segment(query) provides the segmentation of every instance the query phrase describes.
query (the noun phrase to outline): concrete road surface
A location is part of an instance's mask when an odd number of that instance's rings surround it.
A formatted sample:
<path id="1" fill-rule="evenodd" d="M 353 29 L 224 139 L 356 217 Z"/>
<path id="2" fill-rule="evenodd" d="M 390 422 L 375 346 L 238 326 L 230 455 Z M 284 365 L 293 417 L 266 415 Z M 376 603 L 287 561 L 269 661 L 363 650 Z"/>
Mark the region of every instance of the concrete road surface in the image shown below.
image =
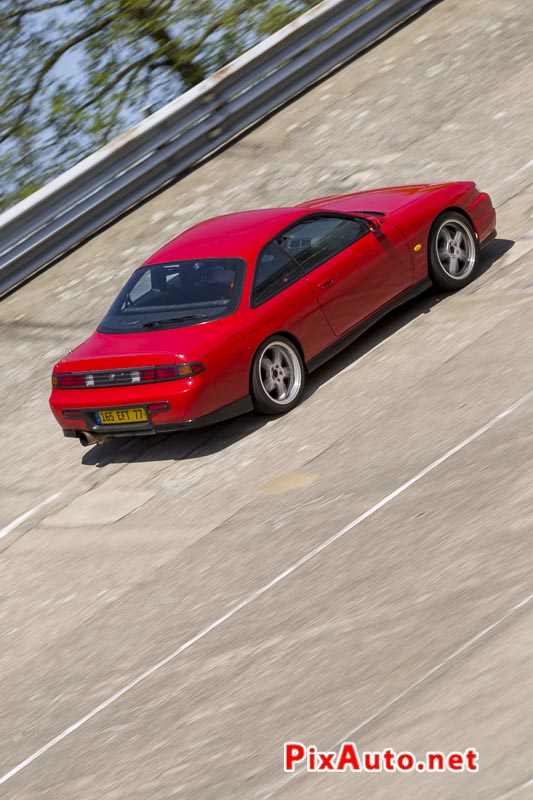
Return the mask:
<path id="1" fill-rule="evenodd" d="M 0 527 L 0 796 L 20 800 L 328 798 L 522 800 L 533 796 L 532 473 L 533 435 L 533 21 L 527 0 L 444 0 L 218 156 L 10 296 L 1 304 L 2 448 Z M 62 436 L 47 408 L 49 373 L 56 359 L 91 332 L 127 274 L 161 243 L 202 217 L 249 207 L 289 204 L 309 197 L 379 185 L 468 178 L 490 191 L 497 205 L 499 238 L 483 253 L 481 277 L 458 295 L 425 295 L 389 317 L 311 378 L 303 404 L 287 417 L 266 420 L 251 415 L 208 430 L 82 449 Z M 365 750 L 479 751 L 479 773 L 341 774 L 283 773 L 282 744 L 290 739 L 334 750 L 344 738 Z"/>

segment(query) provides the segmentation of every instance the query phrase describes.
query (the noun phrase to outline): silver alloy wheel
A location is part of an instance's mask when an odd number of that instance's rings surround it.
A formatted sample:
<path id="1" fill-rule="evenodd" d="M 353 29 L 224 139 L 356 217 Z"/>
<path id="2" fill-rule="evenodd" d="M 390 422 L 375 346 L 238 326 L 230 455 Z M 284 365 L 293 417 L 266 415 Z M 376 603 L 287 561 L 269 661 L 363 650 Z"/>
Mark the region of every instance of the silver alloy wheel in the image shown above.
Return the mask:
<path id="1" fill-rule="evenodd" d="M 475 267 L 476 259 L 476 247 L 472 232 L 464 222 L 456 218 L 448 218 L 439 227 L 436 238 L 437 258 L 443 270 L 453 279 L 463 279 L 469 275 Z"/>
<path id="2" fill-rule="evenodd" d="M 259 376 L 262 388 L 272 401 L 280 406 L 290 404 L 299 393 L 302 382 L 302 369 L 299 359 L 291 347 L 283 341 L 271 341 L 262 351 L 259 361 Z"/>

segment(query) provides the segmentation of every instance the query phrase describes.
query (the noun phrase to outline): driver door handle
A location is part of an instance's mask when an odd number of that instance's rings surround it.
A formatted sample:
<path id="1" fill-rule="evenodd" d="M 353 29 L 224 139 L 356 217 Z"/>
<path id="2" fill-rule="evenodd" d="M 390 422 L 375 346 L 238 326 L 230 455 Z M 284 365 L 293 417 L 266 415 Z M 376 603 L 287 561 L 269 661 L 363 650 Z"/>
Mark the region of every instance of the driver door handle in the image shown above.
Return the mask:
<path id="1" fill-rule="evenodd" d="M 320 284 L 318 288 L 323 289 L 325 289 L 329 287 L 334 284 L 334 280 L 335 279 L 331 278 Z"/>

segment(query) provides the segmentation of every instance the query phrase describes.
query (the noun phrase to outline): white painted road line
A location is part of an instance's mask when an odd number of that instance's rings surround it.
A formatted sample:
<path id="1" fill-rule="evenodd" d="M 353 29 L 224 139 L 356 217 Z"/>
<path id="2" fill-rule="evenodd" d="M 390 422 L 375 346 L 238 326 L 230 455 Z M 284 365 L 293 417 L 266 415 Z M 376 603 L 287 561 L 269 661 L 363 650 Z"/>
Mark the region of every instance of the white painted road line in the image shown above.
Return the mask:
<path id="1" fill-rule="evenodd" d="M 533 600 L 533 594 L 530 594 L 507 610 L 498 618 L 473 636 L 410 684 L 398 694 L 385 703 L 370 715 L 351 729 L 327 750 L 338 750 L 345 741 L 353 741 L 353 736 L 387 712 L 399 702 L 418 688 L 434 675 L 442 670 L 449 664 L 476 644 L 483 638 L 505 622 L 513 615 Z M 301 767 L 278 783 L 274 789 L 268 794 L 263 796 L 262 800 L 269 800 L 287 787 L 290 782 L 299 776 L 307 774 L 305 768 Z M 533 779 L 525 785 L 533 783 Z"/>
<path id="2" fill-rule="evenodd" d="M 525 790 L 528 789 L 533 789 L 533 777 L 524 783 L 519 785 L 508 791 L 504 794 L 497 797 L 496 800 L 510 800 L 510 798 L 515 798 Z"/>
<path id="3" fill-rule="evenodd" d="M 514 172 L 507 176 L 504 180 L 504 182 L 508 182 L 512 180 L 519 175 L 526 171 L 533 166 L 533 159 L 525 164 Z"/>
<path id="4" fill-rule="evenodd" d="M 0 540 L 5 537 L 24 522 L 47 505 L 51 503 L 61 495 L 61 491 L 50 496 L 40 503 L 18 517 L 6 526 L 0 530 Z"/>
<path id="5" fill-rule="evenodd" d="M 483 426 L 430 464 L 366 511 L 295 562 L 270 581 L 246 597 L 213 622 L 116 692 L 0 777 L 0 785 L 6 782 L 107 708 L 163 667 L 234 616 L 277 585 L 350 531 L 370 517 L 454 455 L 466 447 L 533 398 L 532 390 L 517 401 L 509 406 Z"/>

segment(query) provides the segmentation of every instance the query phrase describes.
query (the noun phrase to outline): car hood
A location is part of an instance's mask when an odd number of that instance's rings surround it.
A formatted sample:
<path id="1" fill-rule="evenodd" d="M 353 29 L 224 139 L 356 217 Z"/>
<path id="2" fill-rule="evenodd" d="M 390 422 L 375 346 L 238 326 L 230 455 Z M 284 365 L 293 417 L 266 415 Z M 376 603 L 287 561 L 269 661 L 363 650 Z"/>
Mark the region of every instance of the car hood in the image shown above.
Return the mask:
<path id="1" fill-rule="evenodd" d="M 209 322 L 162 330 L 137 332 L 125 334 L 96 332 L 62 359 L 57 366 L 59 372 L 62 368 L 74 372 L 89 369 L 108 369 L 124 367 L 151 366 L 176 362 L 201 360 L 203 354 L 216 339 L 220 320 L 214 320 Z"/>

